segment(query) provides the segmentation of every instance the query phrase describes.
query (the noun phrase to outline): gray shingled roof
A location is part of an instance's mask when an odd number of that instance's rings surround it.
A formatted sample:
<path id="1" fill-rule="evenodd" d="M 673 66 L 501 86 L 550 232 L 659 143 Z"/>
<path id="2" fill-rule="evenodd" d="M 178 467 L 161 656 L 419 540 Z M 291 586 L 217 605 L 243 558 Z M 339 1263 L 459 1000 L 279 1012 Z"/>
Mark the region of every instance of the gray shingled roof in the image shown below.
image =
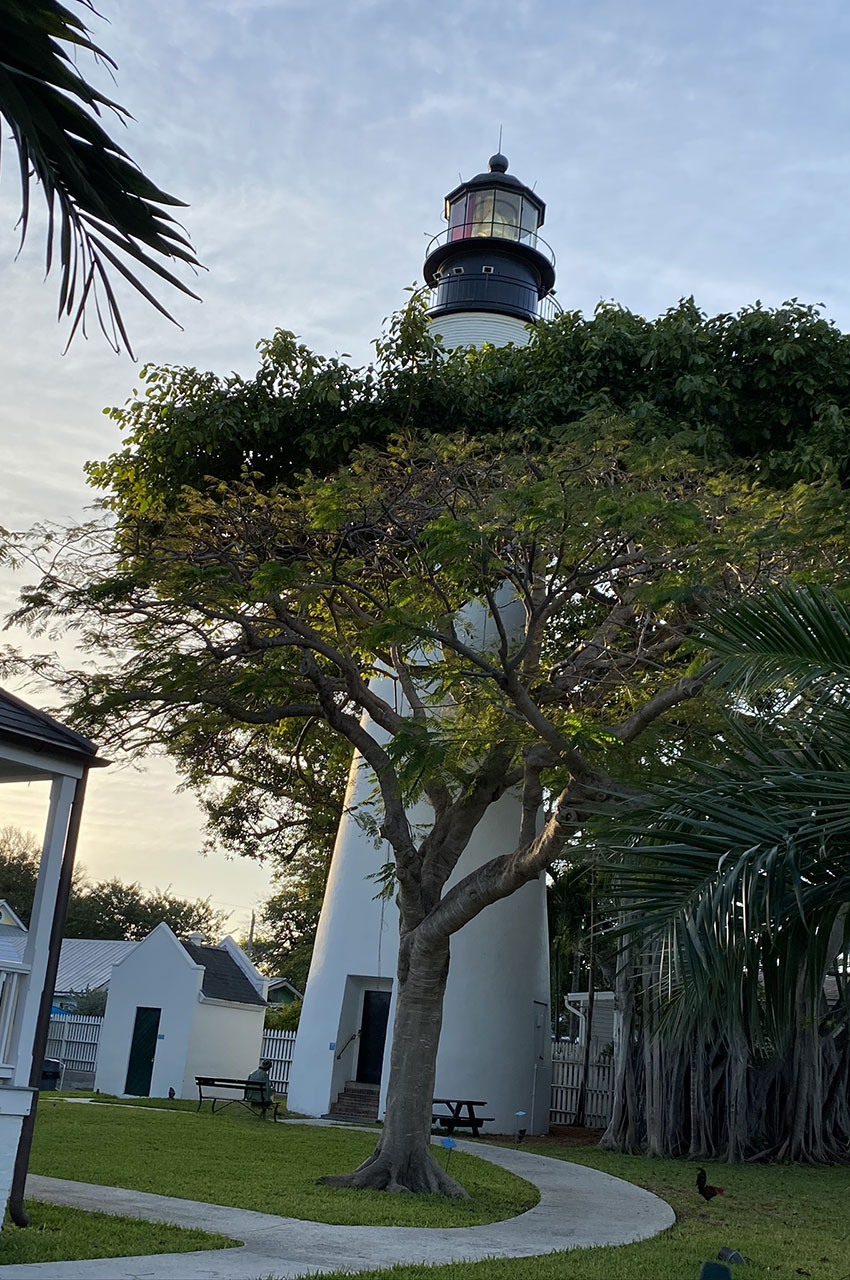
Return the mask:
<path id="1" fill-rule="evenodd" d="M 97 747 L 88 739 L 66 727 L 49 715 L 31 706 L 4 690 L 0 690 L 0 735 L 10 735 L 16 738 L 48 744 L 76 754 L 91 757 L 97 754 Z"/>
<path id="2" fill-rule="evenodd" d="M 183 946 L 193 961 L 204 967 L 204 977 L 202 983 L 202 993 L 210 998 L 239 1003 L 265 1006 L 266 1003 L 246 975 L 228 952 L 222 948 L 183 942 Z"/>

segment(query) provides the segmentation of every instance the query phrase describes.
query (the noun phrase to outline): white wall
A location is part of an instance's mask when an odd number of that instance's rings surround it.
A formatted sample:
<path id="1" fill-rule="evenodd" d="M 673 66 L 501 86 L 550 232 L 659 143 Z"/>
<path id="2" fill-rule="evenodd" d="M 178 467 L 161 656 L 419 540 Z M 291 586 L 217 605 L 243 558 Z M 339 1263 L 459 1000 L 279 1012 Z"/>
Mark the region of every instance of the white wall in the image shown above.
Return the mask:
<path id="1" fill-rule="evenodd" d="M 545 875 L 506 898 L 488 907 L 452 937 L 450 973 L 445 996 L 443 1026 L 437 1062 L 436 1096 L 479 1098 L 487 1100 L 486 1114 L 495 1116 L 492 1132 L 513 1133 L 518 1109 L 527 1112 L 521 1126 L 538 1133 L 548 1131 L 551 1048 Z M 510 852 L 517 842 L 522 802 L 509 792 L 487 811 L 448 882 L 447 889 L 488 859 Z"/>
<path id="2" fill-rule="evenodd" d="M 432 319 L 434 331 L 442 337 L 444 346 L 448 349 L 463 347 L 480 346 L 488 343 L 498 347 L 512 343 L 518 346 L 528 344 L 530 335 L 527 322 L 518 317 L 491 312 L 472 311 L 468 312 L 455 312 Z"/>
<path id="3" fill-rule="evenodd" d="M 195 1007 L 181 1087 L 175 1086 L 179 1095 L 186 1098 L 197 1097 L 196 1075 L 214 1075 L 244 1078 L 258 1067 L 261 1055 L 265 1008 L 202 999 Z"/>
<path id="4" fill-rule="evenodd" d="M 122 1095 L 124 1091 L 137 1006 L 161 1008 L 157 1046 L 149 1096 L 166 1097 L 170 1086 L 181 1095 L 191 1030 L 204 971 L 193 962 L 167 926 L 159 925 L 132 953 L 114 967 L 99 1044 L 95 1088 L 102 1092 Z"/>
<path id="5" fill-rule="evenodd" d="M 288 1109 L 316 1116 L 325 1114 L 340 1089 L 339 1076 L 353 1079 L 357 1044 L 350 1045 L 338 1065 L 336 1055 L 351 1032 L 357 1030 L 363 990 L 372 978 L 376 989 L 382 989 L 380 980 L 395 977 L 398 951 L 398 913 L 394 903 L 375 900 L 379 885 L 367 877 L 378 871 L 391 855 L 362 831 L 348 811 L 368 803 L 375 781 L 360 757 L 355 755 L 350 771 L 344 806 L 346 813 L 338 832 L 301 1013 L 289 1083 Z M 353 1009 L 351 977 L 359 977 L 360 1003 Z M 392 699 L 391 681 L 376 682 L 379 694 Z"/>

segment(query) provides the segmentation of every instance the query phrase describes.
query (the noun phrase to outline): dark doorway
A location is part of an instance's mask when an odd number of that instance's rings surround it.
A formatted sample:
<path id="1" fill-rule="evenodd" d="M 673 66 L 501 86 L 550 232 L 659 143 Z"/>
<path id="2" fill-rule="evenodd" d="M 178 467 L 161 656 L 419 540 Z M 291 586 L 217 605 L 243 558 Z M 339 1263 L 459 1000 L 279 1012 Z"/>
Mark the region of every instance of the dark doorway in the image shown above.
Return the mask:
<path id="1" fill-rule="evenodd" d="M 358 1083 L 373 1084 L 380 1084 L 391 995 L 390 991 L 365 990 L 356 1077 Z"/>
<path id="2" fill-rule="evenodd" d="M 137 1007 L 124 1093 L 139 1096 L 149 1096 L 161 1012 L 161 1008 Z"/>

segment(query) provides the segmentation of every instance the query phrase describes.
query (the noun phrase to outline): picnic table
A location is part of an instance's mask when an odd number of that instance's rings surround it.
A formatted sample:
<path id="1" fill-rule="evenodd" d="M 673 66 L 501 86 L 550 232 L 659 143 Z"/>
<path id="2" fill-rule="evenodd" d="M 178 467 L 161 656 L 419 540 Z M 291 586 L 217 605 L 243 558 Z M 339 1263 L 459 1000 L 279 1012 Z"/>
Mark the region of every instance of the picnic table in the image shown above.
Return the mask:
<path id="1" fill-rule="evenodd" d="M 455 1128 L 469 1128 L 473 1137 L 478 1137 L 482 1124 L 493 1121 L 494 1117 L 477 1115 L 475 1108 L 488 1105 L 485 1100 L 433 1098 L 433 1106 L 447 1108 L 444 1112 L 433 1111 L 432 1116 L 432 1123 L 445 1127 L 448 1134 L 452 1134 Z"/>
<path id="2" fill-rule="evenodd" d="M 243 1106 L 259 1119 L 265 1119 L 267 1111 L 273 1106 L 272 1120 L 277 1120 L 280 1099 L 275 1100 L 269 1088 L 265 1088 L 261 1082 L 247 1078 L 235 1078 L 197 1075 L 195 1078 L 199 1093 L 198 1112 L 204 1100 L 212 1100 L 212 1112 L 215 1113 L 218 1102 L 220 1111 L 235 1102 Z M 221 1089 L 232 1093 L 241 1089 L 241 1096 L 221 1096 Z"/>

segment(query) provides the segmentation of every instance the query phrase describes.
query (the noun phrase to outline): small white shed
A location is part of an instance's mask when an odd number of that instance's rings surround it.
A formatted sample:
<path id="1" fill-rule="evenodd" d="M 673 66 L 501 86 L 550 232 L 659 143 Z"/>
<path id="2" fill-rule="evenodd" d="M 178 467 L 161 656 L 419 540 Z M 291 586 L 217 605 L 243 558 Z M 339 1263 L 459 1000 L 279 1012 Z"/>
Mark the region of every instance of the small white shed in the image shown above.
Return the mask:
<path id="1" fill-rule="evenodd" d="M 96 1091 L 118 1095 L 166 1097 L 172 1087 L 177 1097 L 197 1097 L 196 1074 L 245 1078 L 257 1066 L 261 1055 L 267 983 L 231 937 L 214 946 L 202 944 L 197 934 L 192 941 L 181 942 L 164 922 L 113 968 L 104 1020 L 100 1034 L 95 1082 Z"/>

